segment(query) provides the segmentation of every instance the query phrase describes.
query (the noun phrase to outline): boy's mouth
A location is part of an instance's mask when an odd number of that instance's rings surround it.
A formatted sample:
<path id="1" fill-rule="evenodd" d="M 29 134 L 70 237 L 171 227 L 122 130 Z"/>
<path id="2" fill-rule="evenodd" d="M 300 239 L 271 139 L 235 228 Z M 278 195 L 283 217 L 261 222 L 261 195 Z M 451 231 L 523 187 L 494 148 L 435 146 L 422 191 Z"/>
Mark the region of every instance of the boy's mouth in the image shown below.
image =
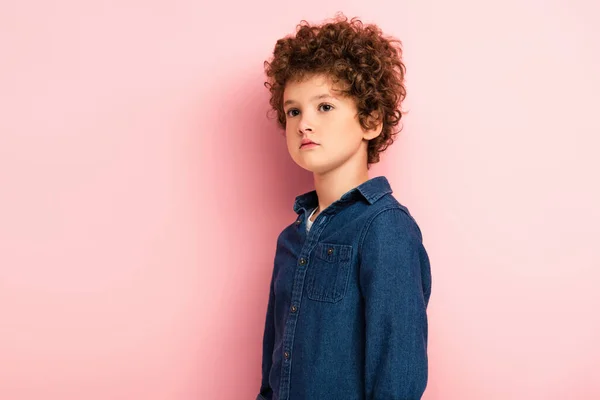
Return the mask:
<path id="1" fill-rule="evenodd" d="M 315 147 L 319 145 L 315 143 L 308 143 L 306 144 L 302 144 L 300 147 L 300 149 L 309 148 Z"/>
<path id="2" fill-rule="evenodd" d="M 301 143 L 300 148 L 309 147 L 314 147 L 318 145 L 318 144 L 308 139 L 303 139 Z"/>

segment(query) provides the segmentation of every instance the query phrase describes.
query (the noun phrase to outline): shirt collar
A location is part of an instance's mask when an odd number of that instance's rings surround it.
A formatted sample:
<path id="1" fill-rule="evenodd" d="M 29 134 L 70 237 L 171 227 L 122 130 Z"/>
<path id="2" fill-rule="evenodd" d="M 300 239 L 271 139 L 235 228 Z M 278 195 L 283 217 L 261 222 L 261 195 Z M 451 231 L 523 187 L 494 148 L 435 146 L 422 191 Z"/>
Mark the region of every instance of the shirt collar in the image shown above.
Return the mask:
<path id="1" fill-rule="evenodd" d="M 386 177 L 384 176 L 379 176 L 370 179 L 345 193 L 338 201 L 345 201 L 350 199 L 359 194 L 370 204 L 374 203 L 386 194 L 392 193 L 391 187 Z M 294 204 L 294 211 L 299 215 L 303 210 L 309 210 L 318 206 L 318 198 L 316 190 L 312 190 L 296 197 Z"/>

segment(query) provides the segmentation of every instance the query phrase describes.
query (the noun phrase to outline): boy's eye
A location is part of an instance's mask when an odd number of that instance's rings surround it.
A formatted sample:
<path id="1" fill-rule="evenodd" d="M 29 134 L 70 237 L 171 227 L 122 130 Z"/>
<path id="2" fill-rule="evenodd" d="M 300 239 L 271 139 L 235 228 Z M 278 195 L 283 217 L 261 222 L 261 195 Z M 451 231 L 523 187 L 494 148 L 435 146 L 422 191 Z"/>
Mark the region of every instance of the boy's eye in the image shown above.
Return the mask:
<path id="1" fill-rule="evenodd" d="M 300 110 L 295 109 L 291 109 L 287 111 L 286 114 L 288 117 L 292 117 L 296 116 L 299 111 Z"/>
<path id="2" fill-rule="evenodd" d="M 294 108 L 287 110 L 286 115 L 288 117 L 294 117 L 298 115 L 299 114 L 299 110 Z M 329 104 L 322 104 L 317 108 L 320 110 L 327 112 L 331 111 L 333 108 L 333 106 Z"/>

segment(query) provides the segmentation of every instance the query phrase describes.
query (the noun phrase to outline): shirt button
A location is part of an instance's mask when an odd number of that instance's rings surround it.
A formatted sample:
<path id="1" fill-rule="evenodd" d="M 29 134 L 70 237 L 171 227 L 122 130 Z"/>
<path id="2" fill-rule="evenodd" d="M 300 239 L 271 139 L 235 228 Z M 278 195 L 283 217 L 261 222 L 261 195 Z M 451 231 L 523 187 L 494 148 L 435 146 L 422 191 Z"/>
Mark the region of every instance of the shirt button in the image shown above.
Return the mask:
<path id="1" fill-rule="evenodd" d="M 297 307 L 295 305 L 291 307 L 291 312 L 294 313 L 297 311 Z"/>
<path id="2" fill-rule="evenodd" d="M 304 265 L 306 262 L 305 258 L 301 258 L 300 261 L 299 259 L 300 265 Z"/>
<path id="3" fill-rule="evenodd" d="M 295 221 L 295 225 L 299 225 L 301 223 L 300 219 L 299 219 Z"/>
<path id="4" fill-rule="evenodd" d="M 333 248 L 329 248 L 327 251 L 328 256 L 329 255 L 333 254 Z"/>
<path id="5" fill-rule="evenodd" d="M 286 360 L 289 359 L 289 352 L 285 351 L 287 352 L 284 352 L 284 357 Z"/>

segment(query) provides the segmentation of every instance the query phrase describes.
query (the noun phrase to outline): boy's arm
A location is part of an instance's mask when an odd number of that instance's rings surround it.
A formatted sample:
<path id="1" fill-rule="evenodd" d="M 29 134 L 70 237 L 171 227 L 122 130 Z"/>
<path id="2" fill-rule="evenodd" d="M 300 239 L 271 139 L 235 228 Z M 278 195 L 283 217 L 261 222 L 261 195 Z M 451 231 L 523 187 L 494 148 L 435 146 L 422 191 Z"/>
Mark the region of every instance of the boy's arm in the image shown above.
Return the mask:
<path id="1" fill-rule="evenodd" d="M 369 400 L 420 400 L 427 384 L 428 374 L 427 339 L 428 328 L 426 310 L 431 282 L 429 260 L 422 244 L 422 239 L 420 230 L 412 218 L 399 208 L 385 210 L 379 213 L 366 228 L 360 249 L 360 284 L 365 302 L 366 334 L 365 341 L 365 398 Z"/>
<path id="2" fill-rule="evenodd" d="M 271 279 L 269 296 L 267 308 L 265 324 L 263 336 L 262 369 L 262 377 L 260 389 L 260 392 L 255 400 L 272 400 L 272 389 L 269 384 L 269 376 L 272 364 L 272 356 L 274 344 L 274 305 L 275 301 L 274 294 L 274 274 Z"/>

